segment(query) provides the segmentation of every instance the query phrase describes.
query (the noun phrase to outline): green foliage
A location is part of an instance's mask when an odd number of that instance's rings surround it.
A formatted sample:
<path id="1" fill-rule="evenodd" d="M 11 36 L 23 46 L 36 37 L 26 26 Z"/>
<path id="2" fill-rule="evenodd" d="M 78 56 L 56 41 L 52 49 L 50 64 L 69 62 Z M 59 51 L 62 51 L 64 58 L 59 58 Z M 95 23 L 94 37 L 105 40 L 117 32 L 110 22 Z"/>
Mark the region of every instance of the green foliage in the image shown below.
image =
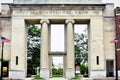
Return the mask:
<path id="1" fill-rule="evenodd" d="M 77 64 L 86 63 L 88 58 L 88 53 L 87 55 L 88 47 L 88 40 L 87 27 L 85 31 L 85 32 L 81 34 L 75 33 L 74 43 L 75 45 L 74 44 L 75 48 L 74 46 L 75 50 L 75 64 Z"/>
<path id="2" fill-rule="evenodd" d="M 34 79 L 45 80 L 44 78 L 40 77 L 40 75 L 36 75 L 35 77 L 34 75 Z"/>
<path id="3" fill-rule="evenodd" d="M 27 66 L 28 68 L 32 68 L 34 71 L 36 67 L 40 66 L 40 38 L 41 30 L 38 26 L 32 25 L 28 25 L 30 26 L 27 26 L 28 31 L 27 38 L 27 57 L 29 57 L 28 61 L 27 59 L 28 63 L 27 61 Z"/>
<path id="4" fill-rule="evenodd" d="M 52 67 L 52 77 L 63 77 L 63 68 L 58 68 L 58 69 L 54 67 L 53 69 Z"/>
<path id="5" fill-rule="evenodd" d="M 80 67 L 80 71 L 82 75 L 86 74 L 84 73 L 87 72 L 87 66 L 85 64 L 81 64 Z"/>
<path id="6" fill-rule="evenodd" d="M 74 75 L 76 76 L 70 79 L 73 80 L 81 80 L 80 77 L 81 79 L 81 75 Z"/>
<path id="7" fill-rule="evenodd" d="M 3 63 L 4 62 L 7 60 L 3 59 Z M 1 57 L 0 60 L 1 61 L 2 61 Z"/>
<path id="8" fill-rule="evenodd" d="M 58 68 L 58 70 L 63 71 L 63 68 Z"/>
<path id="9" fill-rule="evenodd" d="M 54 67 L 53 69 L 52 67 L 52 71 L 56 71 L 58 69 Z"/>

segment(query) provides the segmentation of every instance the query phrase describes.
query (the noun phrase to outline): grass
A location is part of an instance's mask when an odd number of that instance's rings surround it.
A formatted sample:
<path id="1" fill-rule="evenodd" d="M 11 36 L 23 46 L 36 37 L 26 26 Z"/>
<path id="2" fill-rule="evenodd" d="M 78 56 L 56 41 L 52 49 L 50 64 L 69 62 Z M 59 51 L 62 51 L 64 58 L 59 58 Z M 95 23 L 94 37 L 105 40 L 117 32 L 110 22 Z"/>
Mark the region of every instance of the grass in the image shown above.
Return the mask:
<path id="1" fill-rule="evenodd" d="M 63 74 L 57 74 L 59 75 L 55 74 L 52 74 L 52 77 L 63 77 Z"/>
<path id="2" fill-rule="evenodd" d="M 81 77 L 81 75 L 74 75 L 76 76 L 70 79 L 72 80 L 79 80 Z"/>
<path id="3" fill-rule="evenodd" d="M 40 75 L 36 75 L 35 77 L 34 75 L 34 79 L 45 80 L 44 78 L 40 77 Z"/>

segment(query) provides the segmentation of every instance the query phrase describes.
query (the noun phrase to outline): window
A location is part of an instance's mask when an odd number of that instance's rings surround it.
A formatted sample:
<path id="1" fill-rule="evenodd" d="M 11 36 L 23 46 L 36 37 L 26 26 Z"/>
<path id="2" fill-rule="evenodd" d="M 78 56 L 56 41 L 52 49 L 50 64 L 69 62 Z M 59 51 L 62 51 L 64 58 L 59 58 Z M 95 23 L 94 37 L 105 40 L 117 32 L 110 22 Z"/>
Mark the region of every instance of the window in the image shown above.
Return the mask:
<path id="1" fill-rule="evenodd" d="M 18 65 L 18 56 L 16 56 L 16 65 Z"/>
<path id="2" fill-rule="evenodd" d="M 99 65 L 99 56 L 96 57 L 97 61 L 97 65 Z"/>

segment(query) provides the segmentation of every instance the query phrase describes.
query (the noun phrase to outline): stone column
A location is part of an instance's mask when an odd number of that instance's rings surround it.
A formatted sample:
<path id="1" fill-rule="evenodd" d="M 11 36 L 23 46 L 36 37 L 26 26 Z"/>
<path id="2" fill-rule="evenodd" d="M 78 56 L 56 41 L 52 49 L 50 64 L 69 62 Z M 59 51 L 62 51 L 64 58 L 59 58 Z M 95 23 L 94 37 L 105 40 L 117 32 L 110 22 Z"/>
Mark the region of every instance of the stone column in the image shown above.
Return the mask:
<path id="1" fill-rule="evenodd" d="M 66 58 L 67 62 L 66 69 L 66 78 L 69 78 L 67 79 L 74 77 L 75 76 L 74 65 L 74 25 L 73 27 L 74 20 L 66 20 L 67 26 L 66 30 L 67 32 L 67 43 L 66 41 L 67 45 L 66 48 L 67 46 L 67 54 Z"/>
<path id="2" fill-rule="evenodd" d="M 48 26 L 49 20 L 41 20 L 40 22 L 42 25 L 41 31 L 42 29 L 41 34 L 41 59 L 40 57 L 41 61 L 40 59 L 41 63 L 40 68 L 41 66 L 40 72 L 40 76 L 46 79 L 50 78 L 49 77 L 49 64 L 48 60 L 49 62 L 48 49 Z"/>

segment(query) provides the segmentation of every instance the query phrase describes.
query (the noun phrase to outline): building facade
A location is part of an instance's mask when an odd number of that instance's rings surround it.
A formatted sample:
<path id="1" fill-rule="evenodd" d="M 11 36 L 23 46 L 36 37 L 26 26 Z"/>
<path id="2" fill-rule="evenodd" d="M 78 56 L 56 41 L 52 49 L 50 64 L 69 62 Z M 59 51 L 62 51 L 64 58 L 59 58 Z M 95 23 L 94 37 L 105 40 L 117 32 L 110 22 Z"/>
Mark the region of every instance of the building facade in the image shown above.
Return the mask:
<path id="1" fill-rule="evenodd" d="M 115 37 L 114 7 L 113 4 L 103 4 L 101 0 L 59 0 L 29 0 L 31 1 L 25 0 L 13 0 L 13 3 L 9 4 L 2 4 L 0 19 L 0 35 L 8 38 L 11 39 L 11 43 L 5 43 L 4 50 L 4 59 L 8 62 L 6 62 L 8 69 L 8 73 L 7 73 L 10 78 L 17 79 L 23 79 L 26 77 L 27 71 L 27 49 L 26 28 L 29 23 L 41 24 L 41 31 L 42 29 L 41 36 L 41 56 L 40 65 L 41 63 L 40 70 L 40 76 L 46 79 L 50 78 L 52 75 L 51 66 L 52 68 L 51 61 L 51 56 L 56 56 L 56 53 L 58 53 L 57 56 L 63 56 L 64 60 L 64 77 L 69 78 L 67 79 L 74 77 L 75 75 L 74 54 L 75 56 L 74 49 L 74 24 L 87 24 L 88 26 L 88 31 L 89 35 L 88 42 L 88 67 L 89 77 L 111 77 L 115 75 L 115 51 L 114 44 L 110 44 L 109 41 Z M 65 51 L 63 52 L 51 52 L 50 49 L 50 25 L 52 24 L 64 24 L 65 30 Z M 16 61 L 18 61 L 18 64 L 16 64 Z"/>
<path id="2" fill-rule="evenodd" d="M 116 37 L 119 38 L 120 38 L 120 7 L 117 7 L 115 10 L 115 19 L 116 31 Z M 119 63 L 120 59 L 120 51 L 119 50 L 120 46 L 120 42 L 119 39 L 116 45 L 117 47 L 116 46 L 117 50 L 117 62 L 118 66 L 117 64 L 118 73 L 120 73 L 119 69 L 120 71 L 120 61 Z"/>

